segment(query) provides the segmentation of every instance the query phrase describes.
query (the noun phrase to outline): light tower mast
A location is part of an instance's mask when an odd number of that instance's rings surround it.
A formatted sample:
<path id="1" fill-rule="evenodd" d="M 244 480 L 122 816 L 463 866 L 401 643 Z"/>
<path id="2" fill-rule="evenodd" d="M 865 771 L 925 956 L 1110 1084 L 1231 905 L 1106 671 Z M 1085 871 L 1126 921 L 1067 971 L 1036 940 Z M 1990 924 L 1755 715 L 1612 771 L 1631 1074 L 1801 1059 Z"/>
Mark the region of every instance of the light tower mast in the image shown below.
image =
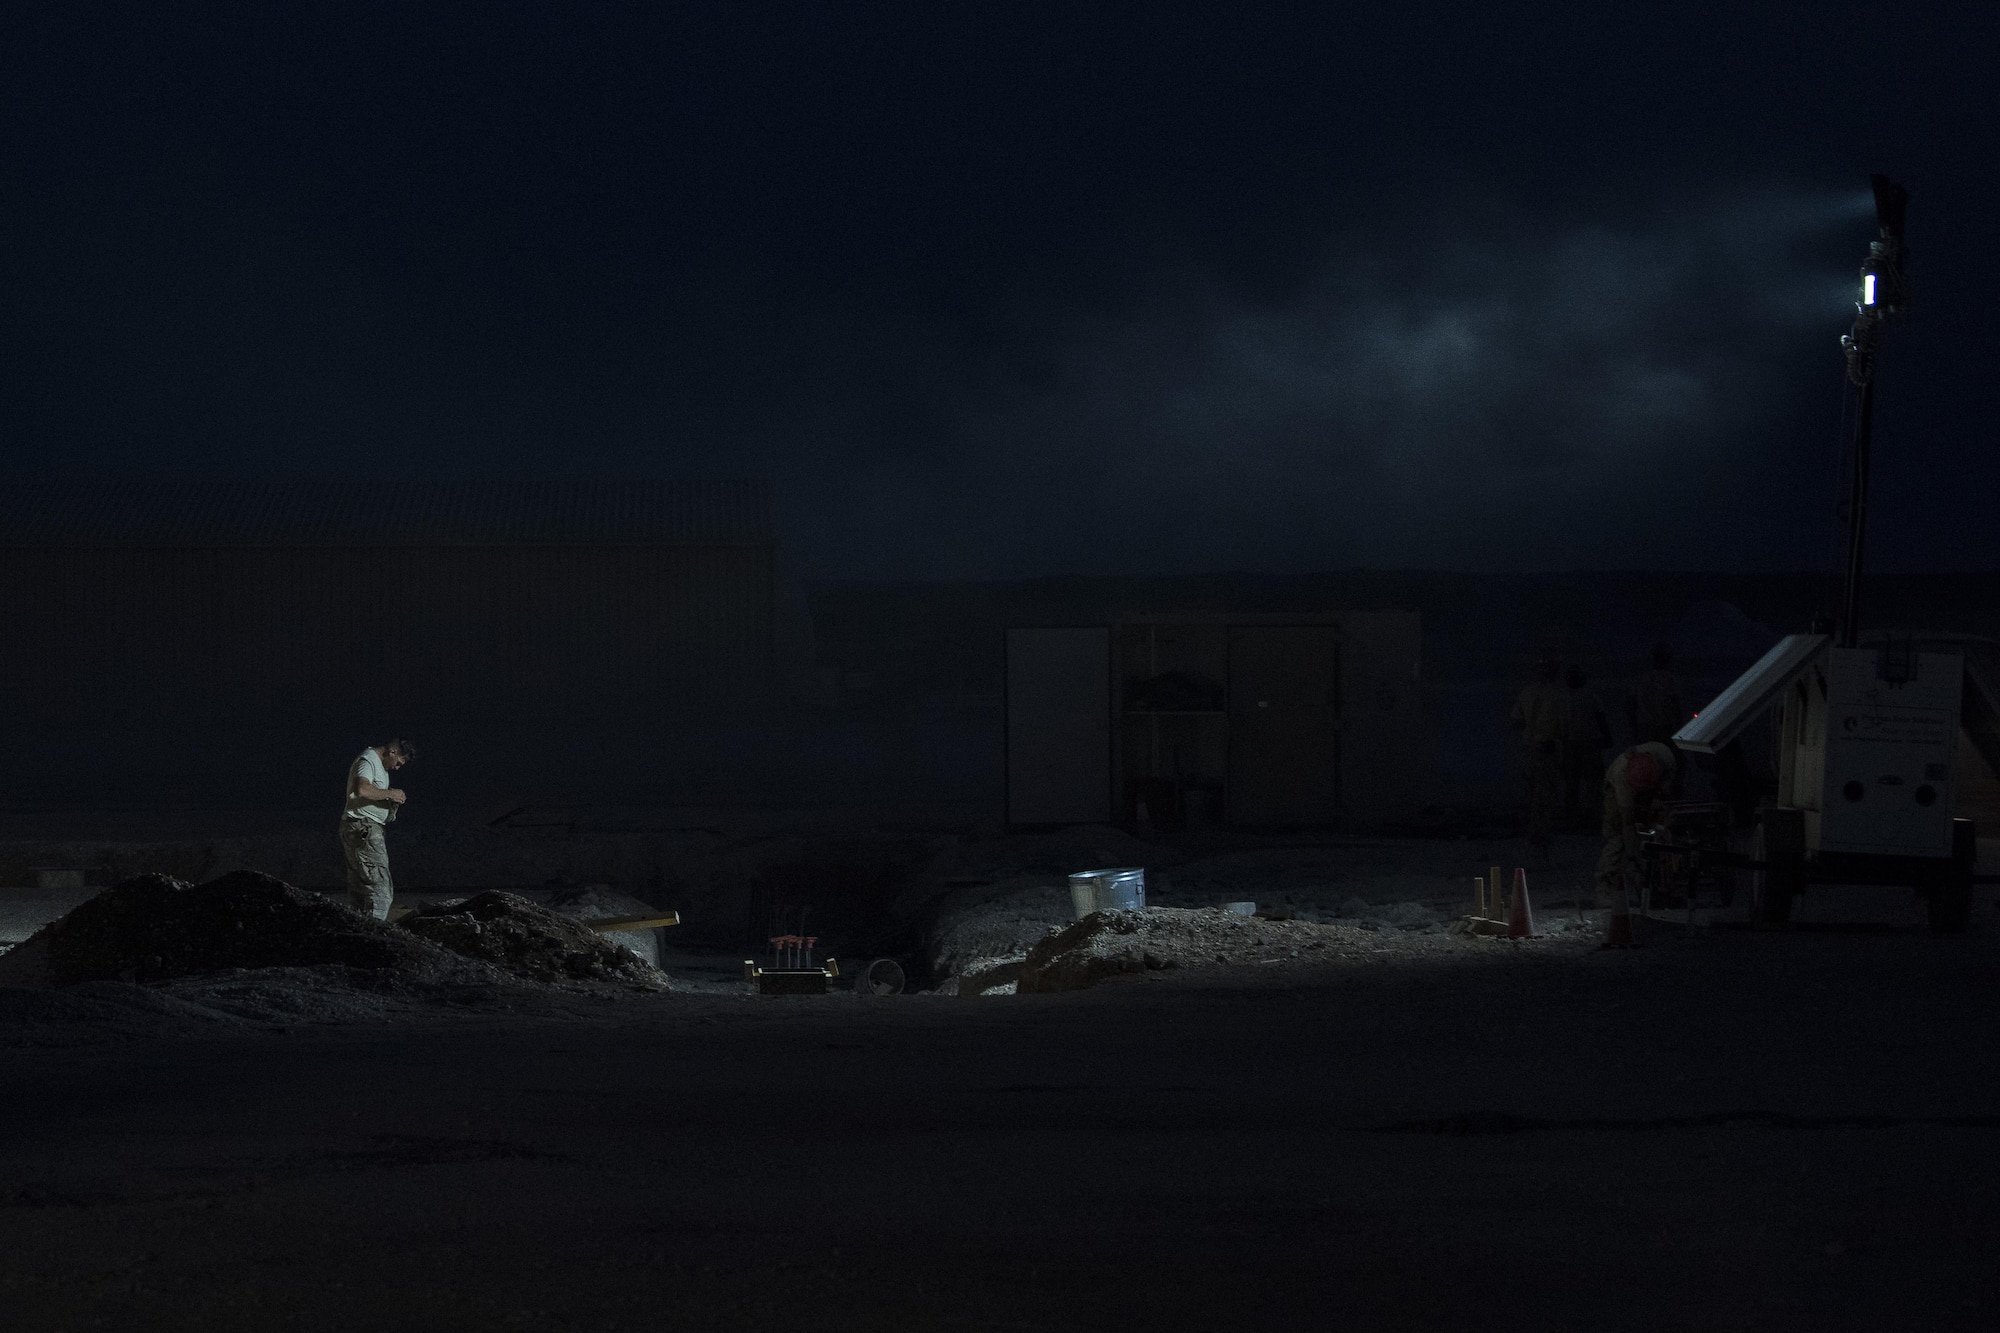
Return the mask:
<path id="1" fill-rule="evenodd" d="M 1860 390 L 1850 495 L 1848 500 L 1849 546 L 1838 634 L 1840 647 L 1855 648 L 1860 641 L 1860 598 L 1875 389 L 1874 377 L 1876 344 L 1884 324 L 1908 306 L 1908 290 L 1904 270 L 1904 221 L 1908 198 L 1906 189 L 1882 174 L 1871 176 L 1879 233 L 1861 267 L 1861 286 L 1853 328 L 1841 339 L 1846 358 L 1848 379 Z"/>

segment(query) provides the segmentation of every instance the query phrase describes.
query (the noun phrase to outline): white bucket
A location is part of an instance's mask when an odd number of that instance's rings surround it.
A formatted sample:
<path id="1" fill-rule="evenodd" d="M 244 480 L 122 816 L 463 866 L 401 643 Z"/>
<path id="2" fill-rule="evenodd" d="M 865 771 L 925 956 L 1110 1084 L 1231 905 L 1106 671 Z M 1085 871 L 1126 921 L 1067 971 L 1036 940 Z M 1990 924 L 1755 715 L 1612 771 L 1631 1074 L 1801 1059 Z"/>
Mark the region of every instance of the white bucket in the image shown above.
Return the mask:
<path id="1" fill-rule="evenodd" d="M 1068 876 L 1075 918 L 1080 919 L 1100 910 L 1130 910 L 1143 908 L 1145 904 L 1144 868 L 1117 868 L 1074 873 Z"/>

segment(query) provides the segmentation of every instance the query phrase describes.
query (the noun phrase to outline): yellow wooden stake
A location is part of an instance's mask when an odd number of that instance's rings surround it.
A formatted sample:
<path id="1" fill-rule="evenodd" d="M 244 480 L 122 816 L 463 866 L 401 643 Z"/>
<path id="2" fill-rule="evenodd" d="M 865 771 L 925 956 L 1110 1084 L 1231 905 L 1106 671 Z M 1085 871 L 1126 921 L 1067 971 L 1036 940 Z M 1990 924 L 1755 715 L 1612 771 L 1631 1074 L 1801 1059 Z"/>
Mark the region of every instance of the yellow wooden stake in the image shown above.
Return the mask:
<path id="1" fill-rule="evenodd" d="M 598 932 L 672 926 L 680 924 L 678 912 L 666 911 L 634 916 L 611 918 L 583 919 L 579 922 Z"/>

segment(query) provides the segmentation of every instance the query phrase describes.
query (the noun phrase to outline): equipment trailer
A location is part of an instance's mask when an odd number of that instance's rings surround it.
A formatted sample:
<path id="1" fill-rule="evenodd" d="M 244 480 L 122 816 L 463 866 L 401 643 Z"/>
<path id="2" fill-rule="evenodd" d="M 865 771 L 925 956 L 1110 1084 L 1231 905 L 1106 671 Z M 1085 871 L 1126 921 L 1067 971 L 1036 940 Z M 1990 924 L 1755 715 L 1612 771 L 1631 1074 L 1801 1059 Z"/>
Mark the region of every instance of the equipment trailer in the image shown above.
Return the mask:
<path id="1" fill-rule="evenodd" d="M 1784 922 L 1806 884 L 1908 885 L 1925 894 L 1931 927 L 1941 933 L 1965 929 L 1977 851 L 1973 821 L 1954 817 L 1957 747 L 1962 734 L 1987 761 L 2000 769 L 2000 649 L 1983 641 L 1934 637 L 1890 640 L 1860 648 L 1840 648 L 1827 634 L 1788 635 L 1673 737 L 1678 749 L 1716 755 L 1759 718 L 1776 709 L 1776 800 L 1758 812 L 1755 849 L 1745 864 L 1754 871 L 1752 911 L 1759 922 Z"/>
<path id="2" fill-rule="evenodd" d="M 1879 233 L 1863 263 L 1854 325 L 1842 341 L 1849 380 L 1859 394 L 1850 491 L 1846 506 L 1849 538 L 1845 585 L 1837 635 L 1816 632 L 1785 637 L 1671 739 L 1680 750 L 1716 755 L 1773 708 L 1777 709 L 1776 800 L 1759 811 L 1753 856 L 1707 853 L 1709 863 L 1754 869 L 1753 914 L 1759 922 L 1784 922 L 1807 884 L 1909 885 L 1925 894 L 1934 931 L 1962 931 L 1968 923 L 1976 857 L 1975 825 L 1954 815 L 1954 775 L 1960 732 L 2000 772 L 2000 653 L 1990 641 L 1912 635 L 1861 642 L 1859 605 L 1874 402 L 1876 345 L 1884 325 L 1909 304 L 1902 243 L 1908 192 L 1880 174 L 1872 178 Z M 1700 855 L 1700 849 L 1664 847 L 1662 851 Z"/>

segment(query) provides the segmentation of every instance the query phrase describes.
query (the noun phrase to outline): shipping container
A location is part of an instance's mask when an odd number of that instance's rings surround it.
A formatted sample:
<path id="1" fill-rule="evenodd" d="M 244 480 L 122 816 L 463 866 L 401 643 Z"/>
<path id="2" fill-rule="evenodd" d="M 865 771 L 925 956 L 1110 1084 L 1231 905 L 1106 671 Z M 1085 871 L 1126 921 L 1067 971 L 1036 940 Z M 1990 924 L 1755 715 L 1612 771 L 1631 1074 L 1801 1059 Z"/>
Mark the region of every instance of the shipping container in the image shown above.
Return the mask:
<path id="1" fill-rule="evenodd" d="M 760 708 L 772 687 L 777 553 L 766 484 L 605 480 L 290 480 L 13 482 L 0 493 L 0 719 L 6 759 L 75 792 L 189 799 L 204 772 L 289 787 L 302 763 L 339 769 L 345 751 L 397 729 L 491 764 L 533 751 L 540 772 L 492 776 L 491 790 L 558 786 L 583 774 L 628 785 L 653 741 Z M 586 738 L 627 736 L 625 752 Z"/>

